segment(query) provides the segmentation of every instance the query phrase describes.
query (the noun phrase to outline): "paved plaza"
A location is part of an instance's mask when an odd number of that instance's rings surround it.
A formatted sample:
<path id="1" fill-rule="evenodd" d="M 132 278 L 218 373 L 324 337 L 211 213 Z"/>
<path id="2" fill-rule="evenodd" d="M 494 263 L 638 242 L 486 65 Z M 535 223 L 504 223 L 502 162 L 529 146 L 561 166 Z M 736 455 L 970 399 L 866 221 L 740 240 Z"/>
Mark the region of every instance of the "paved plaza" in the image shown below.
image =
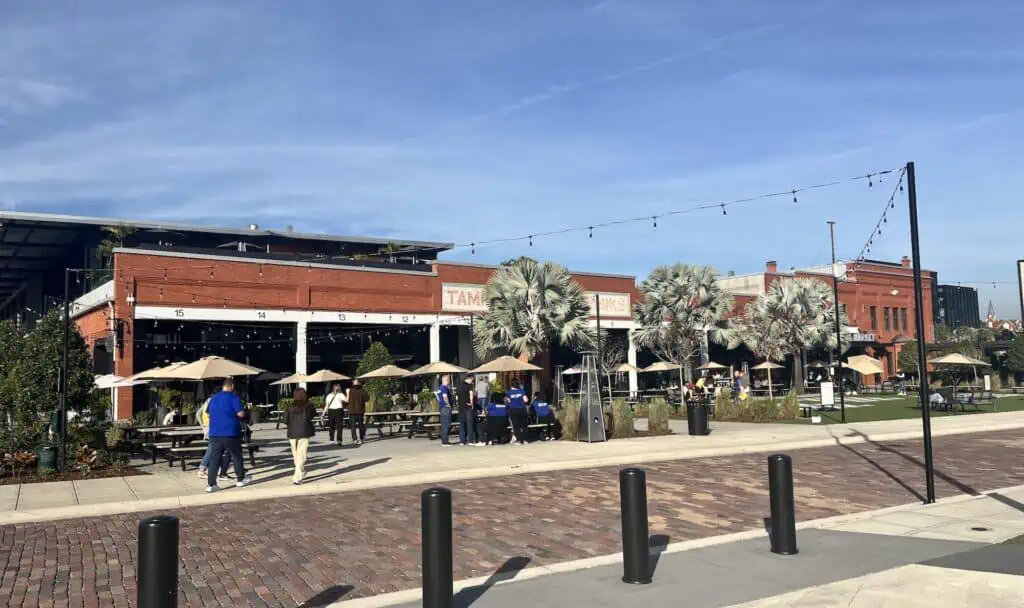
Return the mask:
<path id="1" fill-rule="evenodd" d="M 420 583 L 419 494 L 425 484 L 282 497 L 161 510 L 181 518 L 181 606 L 314 606 L 417 588 Z M 510 562 L 532 568 L 613 554 L 619 550 L 618 465 L 458 480 L 447 483 L 455 495 L 455 579 L 489 576 Z M 12 524 L 0 527 L 0 555 L 4 556 L 0 605 L 16 606 L 131 606 L 135 599 L 136 525 L 145 512 Z M 760 529 L 767 512 L 765 452 L 645 463 L 648 473 L 651 533 L 664 544 Z M 915 502 L 923 490 L 920 441 L 904 440 L 793 450 L 798 518 L 805 521 Z M 1024 443 L 1018 430 L 939 436 L 935 441 L 938 495 L 947 497 L 1013 486 L 1024 479 Z M 506 454 L 541 454 L 542 445 L 504 450 Z M 485 452 L 465 448 L 467 455 Z"/>

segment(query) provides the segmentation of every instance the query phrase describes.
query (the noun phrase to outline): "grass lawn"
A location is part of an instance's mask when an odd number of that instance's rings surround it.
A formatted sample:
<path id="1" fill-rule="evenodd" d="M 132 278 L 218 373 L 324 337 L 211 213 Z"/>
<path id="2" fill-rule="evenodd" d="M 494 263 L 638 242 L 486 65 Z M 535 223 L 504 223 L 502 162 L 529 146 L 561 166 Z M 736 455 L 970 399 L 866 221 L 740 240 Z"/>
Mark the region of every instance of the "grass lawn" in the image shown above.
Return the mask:
<path id="1" fill-rule="evenodd" d="M 883 401 L 881 404 L 846 408 L 846 414 L 847 422 L 862 422 L 916 418 L 922 417 L 917 394 L 903 398 Z M 988 413 L 993 411 L 993 405 L 976 406 L 980 409 L 972 410 L 969 405 L 967 412 L 963 412 L 959 405 L 954 405 L 950 412 L 933 409 L 931 414 L 933 419 L 947 416 L 968 415 Z M 995 400 L 995 411 L 1000 412 L 1024 410 L 1024 396 L 1015 395 Z M 839 423 L 841 418 L 837 398 L 836 411 L 814 411 L 813 414 L 820 414 L 822 418 L 822 424 L 834 424 Z M 810 418 L 797 418 L 793 423 L 810 424 Z"/>

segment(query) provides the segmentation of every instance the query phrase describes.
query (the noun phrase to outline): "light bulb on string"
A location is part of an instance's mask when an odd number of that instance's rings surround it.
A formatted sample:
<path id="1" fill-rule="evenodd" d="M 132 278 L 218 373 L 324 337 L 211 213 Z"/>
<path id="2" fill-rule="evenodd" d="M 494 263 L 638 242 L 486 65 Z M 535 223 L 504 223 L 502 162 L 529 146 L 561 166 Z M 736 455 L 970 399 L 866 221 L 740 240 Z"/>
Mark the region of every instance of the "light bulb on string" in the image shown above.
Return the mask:
<path id="1" fill-rule="evenodd" d="M 657 216 L 652 216 L 653 228 L 654 229 L 656 230 L 658 226 L 657 221 Z"/>
<path id="2" fill-rule="evenodd" d="M 720 206 L 722 210 L 722 215 L 725 216 L 727 215 L 726 207 L 724 203 L 723 202 Z"/>
<path id="3" fill-rule="evenodd" d="M 589 237 L 587 238 L 593 238 L 593 226 L 589 226 L 588 228 L 589 232 Z"/>
<path id="4" fill-rule="evenodd" d="M 530 247 L 534 246 L 533 245 L 533 235 L 529 235 L 528 238 L 528 242 Z"/>
<path id="5" fill-rule="evenodd" d="M 473 243 L 471 243 L 471 255 L 475 255 L 475 242 Z"/>
<path id="6" fill-rule="evenodd" d="M 871 174 L 868 174 L 867 176 L 869 188 L 872 188 L 874 184 L 873 183 Z"/>
<path id="7" fill-rule="evenodd" d="M 793 202 L 794 204 L 798 203 L 797 195 L 795 190 L 796 189 L 792 190 Z"/>

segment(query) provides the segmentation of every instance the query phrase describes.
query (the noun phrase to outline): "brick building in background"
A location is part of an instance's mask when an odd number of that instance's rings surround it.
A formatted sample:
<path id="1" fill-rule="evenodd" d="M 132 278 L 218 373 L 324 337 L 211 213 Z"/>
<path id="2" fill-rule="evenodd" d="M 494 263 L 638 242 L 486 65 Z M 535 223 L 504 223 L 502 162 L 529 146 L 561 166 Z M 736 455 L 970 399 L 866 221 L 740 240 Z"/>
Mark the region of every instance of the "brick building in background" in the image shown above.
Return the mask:
<path id="1" fill-rule="evenodd" d="M 897 358 L 903 343 L 915 338 L 915 312 L 913 274 L 910 259 L 906 256 L 898 263 L 873 260 L 837 263 L 834 271 L 839 278 L 839 304 L 845 311 L 849 324 L 857 333 L 850 333 L 851 345 L 847 355 L 866 354 L 882 360 L 884 369 L 883 380 L 897 372 Z M 736 298 L 735 313 L 739 313 L 746 304 L 765 291 L 776 281 L 798 278 L 817 279 L 831 286 L 833 269 L 830 265 L 780 272 L 776 262 L 769 260 L 763 273 L 724 277 L 718 282 Z M 927 342 L 933 341 L 933 301 L 936 285 L 936 273 L 923 270 L 922 277 L 925 333 Z"/>

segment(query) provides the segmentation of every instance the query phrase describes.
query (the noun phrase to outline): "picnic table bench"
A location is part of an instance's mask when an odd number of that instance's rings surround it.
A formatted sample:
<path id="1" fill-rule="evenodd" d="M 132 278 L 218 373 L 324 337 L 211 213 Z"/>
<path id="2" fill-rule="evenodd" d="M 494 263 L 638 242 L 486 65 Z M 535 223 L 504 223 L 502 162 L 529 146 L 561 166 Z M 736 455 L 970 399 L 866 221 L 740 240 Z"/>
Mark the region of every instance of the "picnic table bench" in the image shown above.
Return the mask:
<path id="1" fill-rule="evenodd" d="M 203 442 L 174 447 L 167 448 L 168 467 L 172 467 L 175 459 L 180 460 L 182 471 L 187 471 L 187 458 L 197 456 L 201 458 L 208 448 L 208 442 Z M 256 465 L 255 452 L 259 451 L 260 447 L 269 443 L 269 440 L 263 439 L 258 440 L 254 439 L 242 443 L 243 453 L 247 451 L 249 456 L 250 463 L 254 468 Z"/>

